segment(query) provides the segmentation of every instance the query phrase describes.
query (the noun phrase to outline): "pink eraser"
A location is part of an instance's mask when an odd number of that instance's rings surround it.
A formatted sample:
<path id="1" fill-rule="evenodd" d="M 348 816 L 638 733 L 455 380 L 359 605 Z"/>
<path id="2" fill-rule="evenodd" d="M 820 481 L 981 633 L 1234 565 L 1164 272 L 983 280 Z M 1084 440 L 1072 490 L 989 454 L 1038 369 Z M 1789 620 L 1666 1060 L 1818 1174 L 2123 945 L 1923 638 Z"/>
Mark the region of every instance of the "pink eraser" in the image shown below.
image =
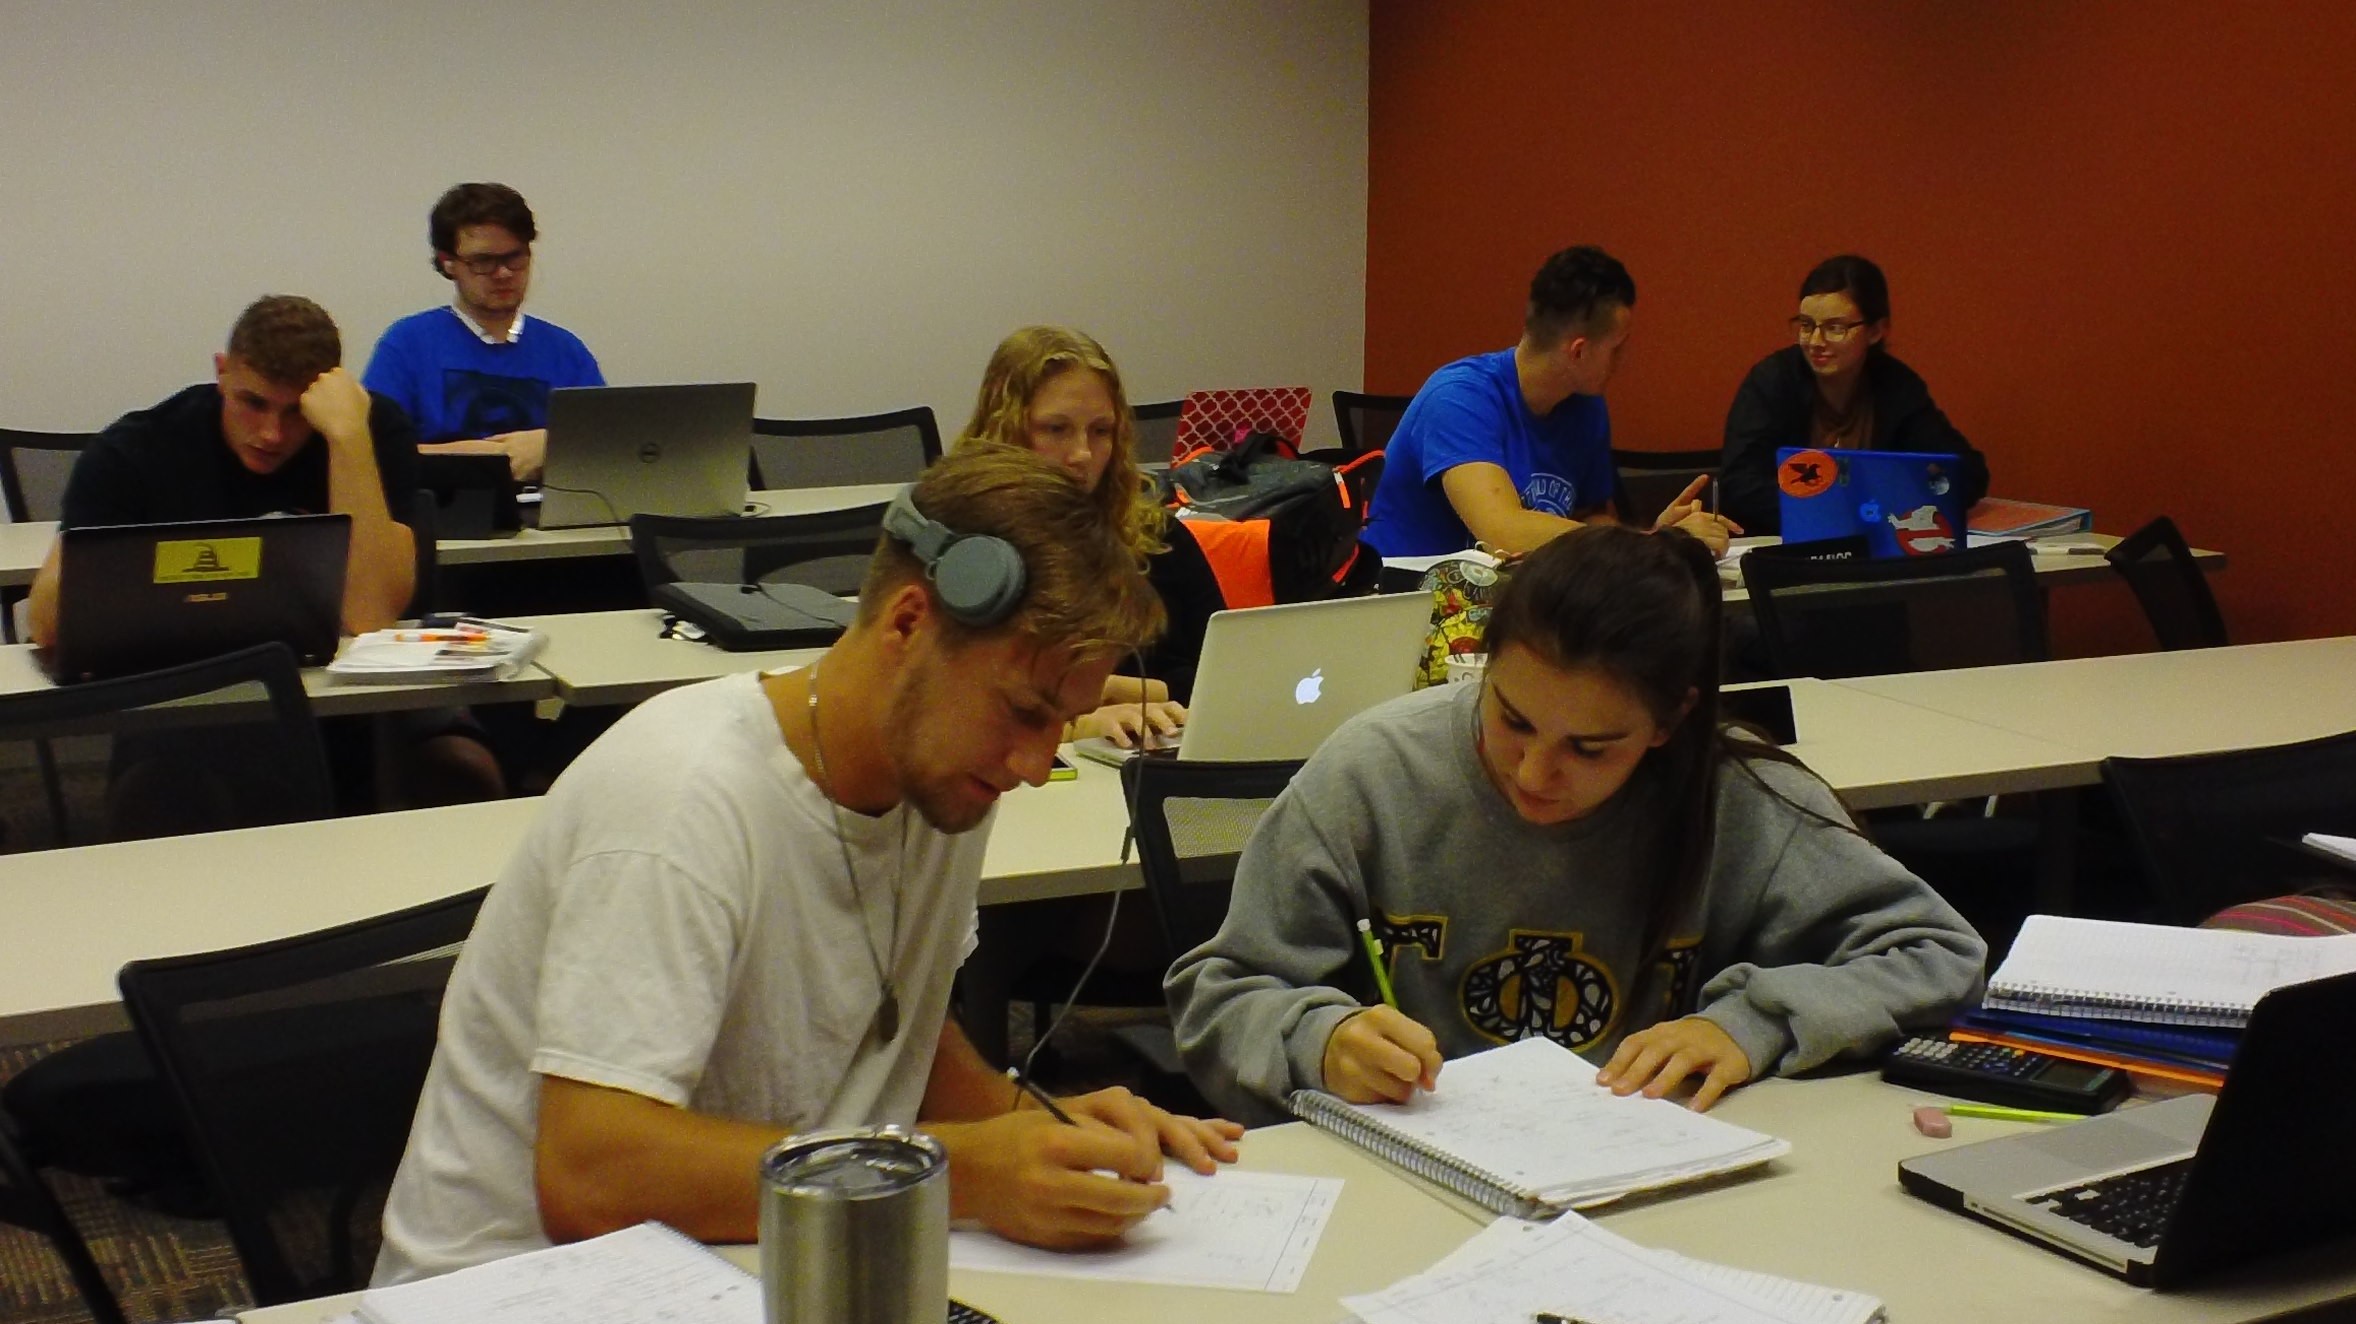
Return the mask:
<path id="1" fill-rule="evenodd" d="M 1913 1124 L 1916 1130 L 1926 1137 L 1937 1139 L 1948 1139 L 1953 1135 L 1952 1122 L 1941 1106 L 1934 1105 L 1917 1106 L 1912 1113 Z"/>

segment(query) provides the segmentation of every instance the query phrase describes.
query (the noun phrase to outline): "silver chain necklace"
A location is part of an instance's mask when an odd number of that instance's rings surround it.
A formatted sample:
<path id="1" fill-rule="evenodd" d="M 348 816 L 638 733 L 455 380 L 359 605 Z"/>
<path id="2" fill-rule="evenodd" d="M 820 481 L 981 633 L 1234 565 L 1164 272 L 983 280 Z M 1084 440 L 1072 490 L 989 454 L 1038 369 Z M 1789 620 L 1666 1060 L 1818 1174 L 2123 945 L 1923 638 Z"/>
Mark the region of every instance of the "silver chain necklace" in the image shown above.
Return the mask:
<path id="1" fill-rule="evenodd" d="M 876 951 L 869 928 L 859 881 L 841 819 L 842 810 L 825 763 L 819 725 L 818 663 L 814 661 L 809 669 L 808 710 L 812 728 L 812 745 L 820 789 L 829 803 L 830 819 L 851 889 L 865 950 L 870 955 L 881 992 L 874 1028 L 882 1041 L 889 1043 L 895 1038 L 899 1027 L 899 1007 L 896 991 L 883 955 Z M 891 910 L 889 944 L 897 944 L 898 891 L 895 878 Z"/>

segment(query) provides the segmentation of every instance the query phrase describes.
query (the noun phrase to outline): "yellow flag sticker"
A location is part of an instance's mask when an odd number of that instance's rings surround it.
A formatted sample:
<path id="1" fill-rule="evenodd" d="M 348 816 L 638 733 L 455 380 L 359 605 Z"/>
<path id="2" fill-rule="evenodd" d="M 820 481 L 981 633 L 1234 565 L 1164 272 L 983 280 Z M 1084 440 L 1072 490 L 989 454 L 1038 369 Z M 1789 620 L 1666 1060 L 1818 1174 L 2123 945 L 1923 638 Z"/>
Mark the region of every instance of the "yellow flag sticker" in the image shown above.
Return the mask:
<path id="1" fill-rule="evenodd" d="M 261 537 L 236 537 L 232 538 L 158 541 L 154 555 L 154 582 L 159 585 L 249 579 L 258 579 L 261 567 L 262 541 Z"/>

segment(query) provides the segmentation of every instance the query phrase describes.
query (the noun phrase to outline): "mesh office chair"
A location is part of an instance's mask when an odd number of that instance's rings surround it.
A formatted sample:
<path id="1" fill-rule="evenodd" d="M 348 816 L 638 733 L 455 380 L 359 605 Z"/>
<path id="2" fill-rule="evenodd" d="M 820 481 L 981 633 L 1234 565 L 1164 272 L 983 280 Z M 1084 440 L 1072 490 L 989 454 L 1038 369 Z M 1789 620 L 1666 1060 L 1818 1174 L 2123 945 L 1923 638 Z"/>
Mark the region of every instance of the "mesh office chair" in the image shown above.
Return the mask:
<path id="1" fill-rule="evenodd" d="M 1742 573 L 1768 662 L 1777 676 L 1834 678 L 2047 660 L 2050 656 L 2044 598 L 2036 582 L 2032 557 L 2025 544 L 2013 542 L 1925 557 L 1885 559 L 1823 558 L 1808 554 L 1813 544 L 1795 544 L 1789 553 L 1756 550 L 1743 557 Z"/>
<path id="2" fill-rule="evenodd" d="M 2303 891 L 2320 883 L 2350 886 L 2356 876 L 2307 854 L 2296 845 L 2307 831 L 2356 836 L 2356 731 L 2295 744 L 2173 758 L 2107 758 L 2100 767 L 2156 903 L 2158 922 L 2188 925 L 2235 904 Z"/>
<path id="3" fill-rule="evenodd" d="M 63 494 L 72 468 L 82 449 L 97 436 L 93 433 L 61 433 L 0 429 L 0 496 L 4 496 L 8 518 L 13 522 L 44 521 L 60 519 Z"/>
<path id="4" fill-rule="evenodd" d="M 1134 424 L 1134 455 L 1139 466 L 1150 468 L 1166 468 L 1172 460 L 1182 400 L 1132 405 Z"/>
<path id="5" fill-rule="evenodd" d="M 473 925 L 485 888 L 440 901 L 302 936 L 215 953 L 133 962 L 122 970 L 119 984 L 134 1028 L 159 1066 L 259 1304 L 275 1304 L 363 1287 L 374 1262 L 382 1202 L 406 1142 L 434 1044 L 441 1000 L 455 955 Z"/>
<path id="6" fill-rule="evenodd" d="M 940 431 L 931 408 L 919 407 L 868 416 L 819 419 L 754 419 L 750 478 L 753 489 L 783 489 L 913 481 L 943 453 Z"/>
<path id="7" fill-rule="evenodd" d="M 1833 678 L 2046 660 L 2050 655 L 2044 604 L 2026 544 L 2006 543 L 1930 557 L 1874 560 L 1855 556 L 1861 538 L 1752 551 L 1743 558 L 1743 575 L 1770 669 L 1778 676 Z M 1873 814 L 1871 831 L 1885 849 L 1941 892 L 1990 943 L 1992 958 L 2004 950 L 2031 908 L 2064 904 L 2075 873 L 2075 798 L 2064 791 L 2038 796 L 2035 817 L 2000 814 L 1993 798 L 1969 816 L 1939 816 L 1907 809 Z"/>
<path id="8" fill-rule="evenodd" d="M 2122 576 L 2137 599 L 2163 650 L 2222 646 L 2228 642 L 2227 631 L 2213 593 L 2186 540 L 2168 517 L 2161 515 L 2107 550 L 2104 557 Z"/>
<path id="9" fill-rule="evenodd" d="M 1384 449 L 1413 397 L 1335 391 L 1332 397 L 1341 449 L 1350 457 Z"/>
<path id="10" fill-rule="evenodd" d="M 125 1324 L 125 1316 L 81 1235 L 54 1194 L 19 1148 L 12 1121 L 0 1112 L 0 1221 L 30 1230 L 48 1239 L 82 1296 L 96 1324 Z"/>
<path id="11" fill-rule="evenodd" d="M 631 545 L 647 590 L 673 582 L 749 585 L 785 583 L 805 584 L 839 596 L 855 594 L 881 534 L 885 503 L 832 511 L 751 518 L 696 518 L 640 514 L 630 521 Z"/>
<path id="12" fill-rule="evenodd" d="M 1722 450 L 1654 451 L 1613 449 L 1612 454 L 1619 488 L 1614 502 L 1623 521 L 1641 527 L 1649 528 L 1668 504 L 1697 477 L 1708 476 L 1715 482 L 1722 463 Z"/>

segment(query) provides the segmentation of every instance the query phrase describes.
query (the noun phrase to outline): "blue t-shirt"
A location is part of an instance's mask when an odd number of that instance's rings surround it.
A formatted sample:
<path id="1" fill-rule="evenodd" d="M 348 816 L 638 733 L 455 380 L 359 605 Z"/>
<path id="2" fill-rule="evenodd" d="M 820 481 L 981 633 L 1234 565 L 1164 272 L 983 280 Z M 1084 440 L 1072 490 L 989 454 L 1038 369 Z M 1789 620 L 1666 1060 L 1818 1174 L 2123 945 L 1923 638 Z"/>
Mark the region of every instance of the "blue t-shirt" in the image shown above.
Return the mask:
<path id="1" fill-rule="evenodd" d="M 362 380 L 369 389 L 397 401 L 415 423 L 420 440 L 428 444 L 544 427 L 551 388 L 605 385 L 597 361 L 578 337 L 545 319 L 528 318 L 520 335 L 505 344 L 486 344 L 450 307 L 439 307 L 402 318 L 387 328 L 377 343 Z"/>
<path id="2" fill-rule="evenodd" d="M 1506 469 L 1524 508 L 1571 518 L 1607 506 L 1615 489 L 1608 410 L 1602 396 L 1572 394 L 1543 418 L 1531 414 L 1521 395 L 1512 349 L 1463 358 L 1436 371 L 1412 400 L 1385 448 L 1385 463 L 1363 538 L 1385 556 L 1427 556 L 1463 550 L 1475 541 L 1440 486 L 1443 474 L 1464 463 L 1490 463 Z"/>

